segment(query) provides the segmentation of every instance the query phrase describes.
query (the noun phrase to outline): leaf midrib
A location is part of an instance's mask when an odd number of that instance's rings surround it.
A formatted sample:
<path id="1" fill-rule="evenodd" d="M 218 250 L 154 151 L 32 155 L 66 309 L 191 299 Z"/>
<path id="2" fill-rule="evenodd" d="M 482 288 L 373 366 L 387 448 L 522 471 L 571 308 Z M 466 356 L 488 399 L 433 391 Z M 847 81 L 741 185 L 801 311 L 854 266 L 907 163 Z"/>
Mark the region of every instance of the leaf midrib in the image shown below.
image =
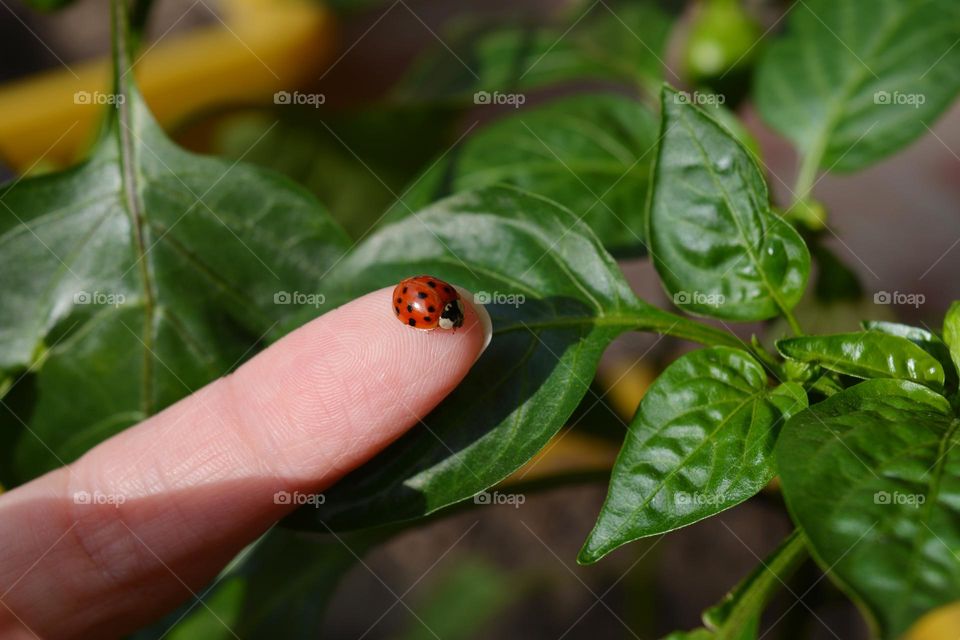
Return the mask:
<path id="1" fill-rule="evenodd" d="M 731 202 L 729 194 L 723 184 L 714 171 L 709 155 L 704 148 L 692 128 L 685 113 L 681 113 L 680 117 L 684 128 L 699 152 L 703 160 L 702 165 L 721 194 L 747 253 L 762 280 L 763 284 L 771 298 L 784 315 L 789 309 L 769 280 L 765 268 L 759 260 L 753 249 L 736 213 L 736 209 Z M 768 220 L 770 227 L 764 229 L 764 235 L 772 231 L 772 227 L 778 220 Z M 763 218 L 764 212 L 759 212 L 760 217 Z"/>
<path id="2" fill-rule="evenodd" d="M 153 348 L 155 291 L 151 276 L 145 239 L 145 211 L 140 183 L 141 177 L 137 161 L 137 148 L 132 137 L 134 123 L 133 104 L 138 97 L 131 89 L 131 75 L 122 70 L 124 66 L 130 66 L 129 33 L 124 10 L 115 8 L 118 15 L 114 15 L 114 37 L 116 49 L 114 56 L 116 90 L 124 99 L 117 104 L 117 117 L 113 126 L 118 145 L 118 159 L 121 175 L 121 200 L 131 220 L 134 244 L 137 255 L 137 264 L 144 294 L 144 320 L 142 337 L 143 351 L 140 408 L 144 415 L 152 415 L 154 403 L 153 390 Z"/>
<path id="3" fill-rule="evenodd" d="M 686 466 L 687 462 L 709 442 L 713 441 L 717 433 L 722 429 L 749 403 L 759 401 L 767 392 L 766 388 L 751 394 L 741 402 L 693 449 L 687 453 L 669 473 L 660 480 L 640 504 L 630 512 L 629 516 L 625 518 L 623 523 L 613 533 L 611 537 L 620 538 L 626 529 L 634 526 L 637 517 L 664 488 L 669 481 Z"/>
<path id="4" fill-rule="evenodd" d="M 856 60 L 857 65 L 849 80 L 843 86 L 836 99 L 830 100 L 828 95 L 829 107 L 820 129 L 814 136 L 808 152 L 810 155 L 821 156 L 826 152 L 830 135 L 844 115 L 846 106 L 854 93 L 862 84 L 871 72 L 860 60 Z M 901 14 L 900 18 L 893 21 L 888 29 L 878 35 L 863 57 L 873 59 L 885 43 L 920 5 L 914 4 Z M 820 157 L 817 157 L 817 165 L 820 166 Z M 805 40 L 812 42 L 812 37 Z"/>

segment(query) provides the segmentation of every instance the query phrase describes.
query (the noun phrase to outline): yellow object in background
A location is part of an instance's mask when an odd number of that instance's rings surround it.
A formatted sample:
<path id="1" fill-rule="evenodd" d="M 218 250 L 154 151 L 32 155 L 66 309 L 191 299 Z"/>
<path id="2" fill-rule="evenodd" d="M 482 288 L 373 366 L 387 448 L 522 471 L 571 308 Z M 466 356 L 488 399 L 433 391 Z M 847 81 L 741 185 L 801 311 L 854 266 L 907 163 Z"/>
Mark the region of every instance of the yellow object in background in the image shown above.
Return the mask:
<path id="1" fill-rule="evenodd" d="M 957 640 L 960 636 L 960 600 L 934 610 L 923 617 L 906 633 L 903 640 Z"/>
<path id="2" fill-rule="evenodd" d="M 203 110 L 227 104 L 271 102 L 274 92 L 292 89 L 317 80 L 335 52 L 335 30 L 332 14 L 319 3 L 308 0 L 221 0 L 219 7 L 223 20 L 211 26 L 145 43 L 135 62 L 135 73 L 142 93 L 160 123 L 167 127 Z M 100 59 L 55 70 L 0 86 L 0 162 L 21 173 L 39 166 L 56 167 L 74 163 L 93 139 L 110 97 L 110 59 Z"/>

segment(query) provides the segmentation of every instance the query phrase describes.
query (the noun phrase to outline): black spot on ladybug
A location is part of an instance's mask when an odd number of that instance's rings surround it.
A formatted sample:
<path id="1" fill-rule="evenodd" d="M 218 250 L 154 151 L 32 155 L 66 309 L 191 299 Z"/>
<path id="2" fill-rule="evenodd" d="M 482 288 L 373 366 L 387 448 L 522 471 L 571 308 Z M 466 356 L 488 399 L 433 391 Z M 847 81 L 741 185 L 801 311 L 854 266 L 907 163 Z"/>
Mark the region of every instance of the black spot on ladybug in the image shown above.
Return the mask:
<path id="1" fill-rule="evenodd" d="M 449 294 L 451 294 L 453 293 L 453 289 L 449 286 L 444 286 L 444 290 Z"/>
<path id="2" fill-rule="evenodd" d="M 400 311 L 399 307 L 394 306 L 396 315 L 399 315 Z"/>
<path id="3" fill-rule="evenodd" d="M 436 288 L 436 284 L 435 282 L 431 280 L 432 281 L 428 281 L 427 284 L 430 288 Z"/>
<path id="4" fill-rule="evenodd" d="M 431 322 L 431 317 L 429 316 L 425 316 L 423 319 L 424 321 L 428 323 Z"/>
<path id="5" fill-rule="evenodd" d="M 417 293 L 418 298 L 422 299 L 426 299 L 428 296 L 429 295 L 425 292 L 421 292 L 423 291 Z"/>
<path id="6" fill-rule="evenodd" d="M 408 287 L 403 287 L 402 292 L 403 293 L 407 293 Z"/>
<path id="7" fill-rule="evenodd" d="M 435 312 L 435 307 L 433 306 L 428 306 L 428 312 L 433 313 Z"/>
<path id="8" fill-rule="evenodd" d="M 402 298 L 400 297 L 397 298 L 397 303 L 402 303 Z"/>
<path id="9" fill-rule="evenodd" d="M 409 326 L 416 326 L 416 320 L 413 318 L 409 318 L 408 321 Z"/>
<path id="10" fill-rule="evenodd" d="M 407 307 L 406 306 L 408 312 L 412 312 L 412 305 L 408 304 Z"/>

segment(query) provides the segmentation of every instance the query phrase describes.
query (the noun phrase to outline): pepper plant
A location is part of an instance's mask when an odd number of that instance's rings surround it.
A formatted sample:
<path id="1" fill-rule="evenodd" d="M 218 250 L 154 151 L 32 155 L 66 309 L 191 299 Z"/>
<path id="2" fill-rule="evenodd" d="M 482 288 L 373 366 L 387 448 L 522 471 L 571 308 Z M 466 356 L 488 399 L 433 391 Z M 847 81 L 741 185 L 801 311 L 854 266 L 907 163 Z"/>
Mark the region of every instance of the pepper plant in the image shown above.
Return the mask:
<path id="1" fill-rule="evenodd" d="M 619 13 L 591 15 L 554 48 L 550 26 L 523 34 L 513 27 L 470 40 L 482 81 L 454 82 L 430 55 L 414 68 L 395 94 L 459 103 L 477 90 L 532 91 L 573 79 L 621 80 L 636 93 L 586 92 L 507 115 L 469 135 L 453 154 L 440 155 L 397 199 L 370 233 L 353 240 L 308 190 L 266 169 L 185 152 L 160 131 L 129 72 L 132 46 L 125 0 L 113 0 L 115 95 L 102 135 L 84 163 L 66 172 L 18 180 L 3 188 L 0 264 L 7 299 L 0 307 L 0 356 L 4 417 L 3 482 L 10 487 L 36 477 L 228 371 L 260 344 L 273 340 L 324 310 L 274 304 L 277 290 L 322 290 L 326 309 L 414 273 L 430 273 L 470 289 L 523 295 L 523 305 L 490 304 L 494 340 L 462 384 L 419 426 L 266 536 L 204 595 L 209 608 L 176 612 L 180 637 L 215 609 L 243 638 L 268 635 L 280 624 L 292 635 L 311 633 L 312 606 L 326 598 L 352 559 L 336 555 L 344 539 L 359 553 L 417 522 L 440 516 L 507 478 L 548 444 L 583 400 L 606 346 L 625 332 L 655 332 L 703 345 L 670 363 L 651 385 L 628 427 L 602 509 L 577 561 L 595 563 L 621 545 L 693 524 L 748 500 L 777 478 L 796 530 L 721 602 L 704 614 L 704 627 L 674 638 L 755 638 L 766 603 L 808 556 L 860 607 L 878 637 L 897 638 L 922 616 L 960 595 L 960 417 L 960 304 L 950 308 L 937 330 L 866 318 L 860 332 L 808 336 L 793 312 L 809 286 L 813 253 L 821 269 L 836 268 L 822 253 L 823 207 L 812 198 L 818 174 L 864 169 L 912 142 L 952 102 L 960 86 L 960 14 L 952 0 L 806 0 L 791 7 L 784 32 L 771 34 L 760 49 L 749 95 L 765 121 L 793 142 L 801 159 L 791 201 L 774 206 L 758 150 L 729 110 L 663 83 L 659 61 L 671 19 L 652 3 L 636 3 L 626 13 L 633 36 L 616 31 Z M 630 289 L 613 256 L 646 253 L 677 310 L 668 312 L 641 299 Z M 775 320 L 774 349 L 736 336 L 732 324 Z M 280 580 L 298 589 L 286 599 L 260 597 Z M 541 68 L 518 79 L 509 73 L 525 64 Z M 315 532 L 319 539 L 295 537 L 290 530 Z M 726 0 L 721 13 L 740 9 Z"/>

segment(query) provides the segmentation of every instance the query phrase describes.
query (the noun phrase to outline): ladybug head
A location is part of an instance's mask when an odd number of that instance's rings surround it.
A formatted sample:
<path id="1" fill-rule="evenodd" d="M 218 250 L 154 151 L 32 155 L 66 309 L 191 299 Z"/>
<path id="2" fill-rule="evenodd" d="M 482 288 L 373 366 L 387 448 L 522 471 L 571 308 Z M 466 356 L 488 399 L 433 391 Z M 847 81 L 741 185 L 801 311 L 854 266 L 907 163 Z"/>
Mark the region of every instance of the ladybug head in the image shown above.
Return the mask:
<path id="1" fill-rule="evenodd" d="M 461 301 L 457 299 L 446 304 L 443 309 L 440 315 L 438 324 L 441 329 L 449 329 L 461 327 L 464 319 L 463 306 Z"/>

